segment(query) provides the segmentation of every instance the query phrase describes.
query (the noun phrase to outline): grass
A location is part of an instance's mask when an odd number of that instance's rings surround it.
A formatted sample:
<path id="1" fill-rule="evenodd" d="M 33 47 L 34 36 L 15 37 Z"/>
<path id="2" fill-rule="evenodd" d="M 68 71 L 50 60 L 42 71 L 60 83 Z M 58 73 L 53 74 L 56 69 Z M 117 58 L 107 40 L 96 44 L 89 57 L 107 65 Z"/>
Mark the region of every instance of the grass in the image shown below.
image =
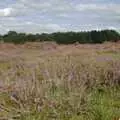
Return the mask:
<path id="1" fill-rule="evenodd" d="M 1 57 L 0 68 L 0 119 L 11 120 L 72 120 L 119 120 L 120 116 L 120 72 L 120 64 L 119 59 L 116 59 L 116 53 L 112 51 L 110 59 L 108 53 L 104 53 L 105 49 L 101 54 L 101 49 L 99 48 L 96 50 L 95 46 L 90 46 L 90 48 L 84 44 L 82 48 L 73 46 L 57 46 L 56 51 L 50 50 L 45 51 L 34 47 L 34 49 L 30 49 L 25 48 L 12 50 L 11 54 L 15 54 L 14 58 L 9 55 L 5 61 Z M 19 55 L 15 56 L 17 51 Z"/>

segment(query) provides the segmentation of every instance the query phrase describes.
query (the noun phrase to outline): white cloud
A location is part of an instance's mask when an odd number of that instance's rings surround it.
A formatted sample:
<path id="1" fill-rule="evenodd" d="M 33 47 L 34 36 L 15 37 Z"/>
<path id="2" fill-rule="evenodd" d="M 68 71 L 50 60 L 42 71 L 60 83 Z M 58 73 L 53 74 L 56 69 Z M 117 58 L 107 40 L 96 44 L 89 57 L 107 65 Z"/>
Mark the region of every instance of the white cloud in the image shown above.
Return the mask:
<path id="1" fill-rule="evenodd" d="M 103 12 L 109 12 L 120 13 L 120 4 L 116 4 L 110 3 L 106 4 L 102 4 L 98 3 L 100 4 L 80 4 L 76 5 L 75 9 L 76 7 L 76 10 L 81 11 L 88 11 L 89 10 Z"/>
<path id="2" fill-rule="evenodd" d="M 49 24 L 40 23 L 36 23 L 29 21 L 21 23 L 13 22 L 11 23 L 10 21 L 10 23 L 6 25 L 6 24 L 2 26 L 2 28 L 6 28 L 7 32 L 9 30 L 14 30 L 20 32 L 35 33 L 40 33 L 45 32 L 49 33 L 59 31 L 66 31 L 67 29 L 57 24 L 47 23 Z"/>
<path id="3" fill-rule="evenodd" d="M 14 11 L 13 8 L 3 8 L 5 9 L 0 9 L 0 16 L 3 17 L 11 16 L 11 15 L 13 12 Z"/>
<path id="4" fill-rule="evenodd" d="M 65 18 L 70 18 L 70 15 L 65 13 L 61 13 L 56 16 L 60 17 Z"/>
<path id="5" fill-rule="evenodd" d="M 86 30 L 92 29 L 105 28 L 111 26 L 116 28 L 120 27 L 119 23 L 120 21 L 120 4 L 113 1 L 114 2 L 105 2 L 105 0 L 13 0 L 16 2 L 11 2 L 11 4 L 6 4 L 4 1 L 4 6 L 2 6 L 1 1 L 0 4 L 2 7 L 0 10 L 0 24 L 2 24 L 2 29 L 0 32 L 3 32 L 7 30 L 15 30 L 19 32 L 34 32 L 32 33 L 39 32 L 51 32 L 60 31 L 73 30 L 77 31 L 85 29 Z M 66 24 L 65 26 L 63 25 L 61 27 L 61 24 Z"/>
<path id="6" fill-rule="evenodd" d="M 60 25 L 56 24 L 48 24 L 44 26 L 42 25 L 44 28 L 51 30 L 55 32 L 56 31 L 61 31 L 62 30 L 63 31 L 67 29 L 60 27 Z"/>
<path id="7" fill-rule="evenodd" d="M 40 13 L 51 13 L 56 14 L 54 13 L 58 14 L 56 13 L 70 12 L 72 10 L 74 10 L 71 2 L 64 0 L 17 0 L 20 1 L 13 5 L 16 9 L 17 9 L 22 7 L 22 11 L 24 9 L 27 11 L 23 13 L 27 13 L 26 12 L 28 13 L 32 11 L 36 11 Z M 21 11 L 21 9 L 19 9 L 19 14 Z"/>

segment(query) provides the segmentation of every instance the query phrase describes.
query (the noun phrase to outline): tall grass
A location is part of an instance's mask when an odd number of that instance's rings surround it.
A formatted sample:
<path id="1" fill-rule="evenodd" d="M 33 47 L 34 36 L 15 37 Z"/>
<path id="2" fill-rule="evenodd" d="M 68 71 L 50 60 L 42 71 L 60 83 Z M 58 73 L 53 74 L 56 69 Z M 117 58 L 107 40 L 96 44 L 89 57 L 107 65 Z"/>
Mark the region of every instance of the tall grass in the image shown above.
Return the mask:
<path id="1" fill-rule="evenodd" d="M 76 56 L 72 55 L 60 56 L 55 55 L 57 56 L 45 57 L 37 63 L 29 64 L 22 60 L 12 61 L 2 64 L 0 68 L 0 118 L 2 119 L 33 120 L 112 120 L 119 119 L 120 115 L 120 82 L 120 62 L 117 60 L 109 59 L 100 61 L 93 57 L 83 57 L 78 55 Z"/>

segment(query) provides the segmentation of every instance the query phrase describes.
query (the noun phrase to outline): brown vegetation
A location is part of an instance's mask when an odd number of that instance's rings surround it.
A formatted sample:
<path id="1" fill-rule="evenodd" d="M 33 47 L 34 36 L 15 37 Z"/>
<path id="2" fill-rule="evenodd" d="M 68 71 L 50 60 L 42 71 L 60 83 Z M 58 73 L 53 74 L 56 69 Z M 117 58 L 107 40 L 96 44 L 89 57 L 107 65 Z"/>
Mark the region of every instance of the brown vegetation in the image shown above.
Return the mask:
<path id="1" fill-rule="evenodd" d="M 115 43 L 109 43 L 92 45 L 88 44 L 83 45 L 79 44 L 75 45 L 58 45 L 54 43 L 50 43 L 27 43 L 23 45 L 14 45 L 4 44 L 0 45 L 1 46 L 5 46 L 4 48 L 0 47 L 0 117 L 12 118 L 23 119 L 22 116 L 26 116 L 24 120 L 31 119 L 33 115 L 38 117 L 32 119 L 41 120 L 43 116 L 45 120 L 50 120 L 54 119 L 63 120 L 88 120 L 88 118 L 95 120 L 99 119 L 104 120 L 109 120 L 106 118 L 111 118 L 119 117 L 119 113 L 118 109 L 120 109 L 119 97 L 119 93 L 118 89 L 120 85 L 120 44 Z M 104 114 L 107 110 L 109 113 Z"/>

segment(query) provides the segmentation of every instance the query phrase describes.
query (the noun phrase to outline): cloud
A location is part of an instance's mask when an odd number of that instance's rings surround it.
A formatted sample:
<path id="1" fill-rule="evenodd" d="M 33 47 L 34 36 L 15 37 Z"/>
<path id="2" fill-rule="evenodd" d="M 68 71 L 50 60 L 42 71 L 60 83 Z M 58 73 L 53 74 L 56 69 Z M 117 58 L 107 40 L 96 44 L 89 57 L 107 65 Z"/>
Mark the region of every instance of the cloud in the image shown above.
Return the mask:
<path id="1" fill-rule="evenodd" d="M 19 13 L 24 10 L 25 15 L 27 11 L 28 15 L 30 12 L 35 12 L 35 11 L 39 13 L 50 13 L 55 14 L 67 12 L 71 12 L 73 9 L 72 2 L 71 2 L 64 0 L 18 0 L 18 2 L 12 6 L 15 8 L 19 11 Z"/>
<path id="2" fill-rule="evenodd" d="M 109 12 L 120 13 L 120 4 L 116 4 L 110 3 L 112 4 L 108 3 L 110 4 L 80 4 L 76 5 L 75 9 L 76 7 L 76 10 L 81 11 L 88 11 L 89 10 L 94 11 L 105 12 Z"/>
<path id="3" fill-rule="evenodd" d="M 2 28 L 6 28 L 6 32 L 8 29 L 8 31 L 11 30 L 15 31 L 14 30 L 18 32 L 22 32 L 33 33 L 41 33 L 45 32 L 49 33 L 53 32 L 66 31 L 66 28 L 61 26 L 57 24 L 47 23 L 49 24 L 40 23 L 42 24 L 38 23 L 40 24 L 28 21 L 27 22 L 19 23 L 16 22 L 14 23 L 15 22 L 11 23 L 10 21 L 10 23 L 6 25 L 5 23 L 2 27 Z"/>
<path id="4" fill-rule="evenodd" d="M 112 1 L 108 0 L 57 0 L 13 0 L 15 1 L 10 0 L 11 2 L 8 3 L 8 4 L 4 2 L 4 6 L 3 7 L 3 2 L 0 1 L 0 24 L 2 25 L 2 29 L 0 32 L 3 32 L 7 30 L 15 30 L 19 32 L 33 32 L 33 33 L 37 32 L 42 33 L 40 32 L 45 32 L 68 31 L 74 30 L 75 31 L 83 30 L 98 29 L 102 29 L 111 27 L 115 27 L 117 30 L 120 26 L 120 2 L 114 2 L 119 0 Z M 9 0 L 5 0 L 8 1 L 10 1 Z"/>
<path id="5" fill-rule="evenodd" d="M 3 8 L 5 9 L 0 9 L 0 17 L 6 17 L 11 16 L 14 10 L 12 9 L 14 8 Z"/>
<path id="6" fill-rule="evenodd" d="M 64 13 L 61 13 L 57 15 L 59 17 L 66 18 L 70 18 L 72 17 L 68 14 Z"/>

